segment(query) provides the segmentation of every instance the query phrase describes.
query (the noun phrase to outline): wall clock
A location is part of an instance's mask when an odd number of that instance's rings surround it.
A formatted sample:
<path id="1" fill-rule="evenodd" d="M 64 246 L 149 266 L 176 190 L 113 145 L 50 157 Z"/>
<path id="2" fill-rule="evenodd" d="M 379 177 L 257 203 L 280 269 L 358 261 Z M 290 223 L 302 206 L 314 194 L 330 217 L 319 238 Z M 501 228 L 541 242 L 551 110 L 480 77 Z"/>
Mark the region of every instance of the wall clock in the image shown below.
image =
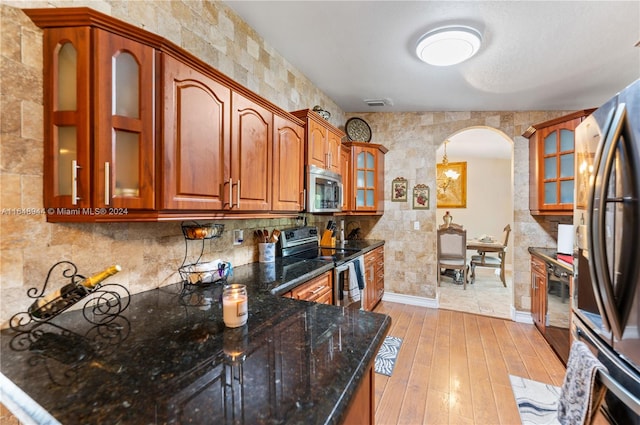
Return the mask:
<path id="1" fill-rule="evenodd" d="M 370 142 L 372 136 L 371 129 L 367 122 L 360 118 L 355 117 L 348 119 L 345 125 L 345 131 L 350 141 Z"/>

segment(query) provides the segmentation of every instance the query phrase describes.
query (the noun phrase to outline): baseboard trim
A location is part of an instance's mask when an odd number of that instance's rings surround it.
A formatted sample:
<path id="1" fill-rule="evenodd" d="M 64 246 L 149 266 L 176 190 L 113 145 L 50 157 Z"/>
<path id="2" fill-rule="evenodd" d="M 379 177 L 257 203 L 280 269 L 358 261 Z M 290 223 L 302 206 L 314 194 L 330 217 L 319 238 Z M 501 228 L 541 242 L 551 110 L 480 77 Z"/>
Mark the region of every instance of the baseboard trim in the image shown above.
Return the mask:
<path id="1" fill-rule="evenodd" d="M 384 292 L 382 300 L 385 301 L 399 303 L 418 306 L 432 308 L 438 308 L 438 301 L 437 299 L 408 295 L 386 292 Z"/>
<path id="2" fill-rule="evenodd" d="M 385 301 L 431 308 L 439 309 L 439 304 L 438 299 L 429 298 L 395 293 L 385 292 L 381 300 Z M 531 313 L 527 311 L 517 311 L 514 306 L 511 306 L 511 320 L 521 323 L 533 324 Z"/>
<path id="3" fill-rule="evenodd" d="M 512 319 L 516 322 L 529 324 L 533 324 L 533 320 L 531 314 L 531 312 L 527 311 L 520 311 L 516 310 L 512 305 L 511 310 L 511 315 Z"/>

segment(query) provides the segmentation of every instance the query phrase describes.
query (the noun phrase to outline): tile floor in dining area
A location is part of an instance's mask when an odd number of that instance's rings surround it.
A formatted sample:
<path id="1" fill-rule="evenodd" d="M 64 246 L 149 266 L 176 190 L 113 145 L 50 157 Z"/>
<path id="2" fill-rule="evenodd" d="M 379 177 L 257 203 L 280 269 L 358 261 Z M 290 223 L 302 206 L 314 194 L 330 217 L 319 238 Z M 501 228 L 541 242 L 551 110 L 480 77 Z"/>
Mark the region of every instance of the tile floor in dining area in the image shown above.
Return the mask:
<path id="1" fill-rule="evenodd" d="M 507 287 L 503 286 L 499 276 L 494 273 L 498 269 L 487 268 L 476 268 L 476 278 L 474 284 L 466 284 L 466 291 L 461 284 L 456 284 L 451 277 L 441 276 L 441 283 L 439 289 L 439 308 L 485 315 L 500 318 L 511 318 L 512 292 L 512 272 L 506 271 L 506 279 Z"/>

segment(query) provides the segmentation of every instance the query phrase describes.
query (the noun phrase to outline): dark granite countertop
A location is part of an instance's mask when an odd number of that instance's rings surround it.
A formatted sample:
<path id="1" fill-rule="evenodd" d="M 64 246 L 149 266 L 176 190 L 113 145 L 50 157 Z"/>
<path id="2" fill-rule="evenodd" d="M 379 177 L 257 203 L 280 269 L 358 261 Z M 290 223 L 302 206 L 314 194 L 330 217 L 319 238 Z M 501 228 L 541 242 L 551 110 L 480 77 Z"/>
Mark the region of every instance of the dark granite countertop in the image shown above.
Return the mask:
<path id="1" fill-rule="evenodd" d="M 250 317 L 244 327 L 234 329 L 224 328 L 220 300 L 222 288 L 219 284 L 196 287 L 175 284 L 131 296 L 129 306 L 108 324 L 93 325 L 84 318 L 81 310 L 69 311 L 29 332 L 20 334 L 7 328 L 0 333 L 0 379 L 3 401 L 39 423 L 88 424 L 206 424 L 218 423 L 257 424 L 327 424 L 340 423 L 354 393 L 371 364 L 390 326 L 390 318 L 384 315 L 341 307 L 298 301 L 277 296 L 291 286 L 290 281 L 300 282 L 331 269 L 331 264 L 278 259 L 271 265 L 257 263 L 236 267 L 231 282 L 248 284 Z M 373 249 L 376 245 L 363 243 L 364 249 Z"/>
<path id="2" fill-rule="evenodd" d="M 573 269 L 571 265 L 565 262 L 557 260 L 557 252 L 555 248 L 533 247 L 529 247 L 528 249 L 531 254 L 536 256 L 540 258 L 544 261 L 553 265 L 558 266 L 567 271 L 572 273 Z"/>

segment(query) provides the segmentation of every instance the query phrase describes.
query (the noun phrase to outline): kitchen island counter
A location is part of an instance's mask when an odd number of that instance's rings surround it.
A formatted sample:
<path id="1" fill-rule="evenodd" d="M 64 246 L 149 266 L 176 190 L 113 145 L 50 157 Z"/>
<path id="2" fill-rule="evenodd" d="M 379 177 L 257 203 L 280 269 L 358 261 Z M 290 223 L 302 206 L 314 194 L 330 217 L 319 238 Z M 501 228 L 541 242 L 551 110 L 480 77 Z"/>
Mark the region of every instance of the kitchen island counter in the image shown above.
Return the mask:
<path id="1" fill-rule="evenodd" d="M 67 312 L 29 332 L 21 333 L 6 329 L 0 333 L 2 402 L 18 413 L 19 419 L 30 419 L 38 423 L 164 424 L 259 423 L 329 424 L 342 422 L 354 395 L 370 368 L 390 325 L 390 317 L 380 314 L 283 298 L 274 294 L 270 277 L 288 263 L 280 258 L 274 266 L 257 264 L 238 267 L 230 281 L 248 284 L 249 314 L 246 326 L 234 329 L 224 328 L 220 299 L 222 288 L 219 284 L 197 287 L 174 284 L 131 296 L 128 308 L 107 324 L 95 325 L 88 322 L 80 310 Z M 321 264 L 309 264 L 313 274 L 324 272 Z"/>

